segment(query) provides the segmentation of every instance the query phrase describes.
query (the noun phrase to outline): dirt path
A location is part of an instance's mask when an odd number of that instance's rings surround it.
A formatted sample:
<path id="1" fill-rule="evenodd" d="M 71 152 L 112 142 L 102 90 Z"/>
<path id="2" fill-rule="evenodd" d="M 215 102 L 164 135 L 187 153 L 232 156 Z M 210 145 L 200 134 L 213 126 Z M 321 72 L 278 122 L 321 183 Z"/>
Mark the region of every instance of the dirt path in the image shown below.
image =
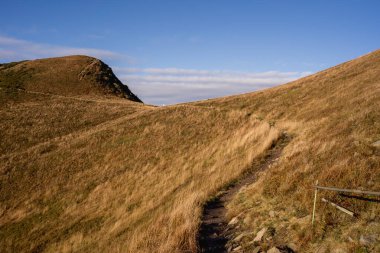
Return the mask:
<path id="1" fill-rule="evenodd" d="M 205 253 L 223 253 L 227 252 L 226 245 L 228 241 L 228 236 L 233 232 L 228 230 L 226 215 L 227 211 L 226 206 L 243 186 L 251 184 L 256 181 L 257 172 L 267 169 L 269 165 L 278 159 L 284 146 L 287 144 L 289 137 L 285 135 L 277 141 L 274 147 L 268 150 L 264 158 L 261 162 L 252 165 L 252 167 L 244 174 L 241 177 L 236 183 L 230 186 L 219 194 L 211 201 L 207 202 L 204 207 L 201 219 L 202 222 L 199 233 L 198 240 L 200 252 Z"/>

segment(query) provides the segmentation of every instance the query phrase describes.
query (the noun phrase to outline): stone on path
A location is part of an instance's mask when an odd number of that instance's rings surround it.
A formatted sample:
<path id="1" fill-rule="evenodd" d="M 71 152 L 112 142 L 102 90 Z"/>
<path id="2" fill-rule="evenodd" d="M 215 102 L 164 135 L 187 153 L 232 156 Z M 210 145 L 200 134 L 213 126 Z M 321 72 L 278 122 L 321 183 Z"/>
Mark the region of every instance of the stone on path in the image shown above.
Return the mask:
<path id="1" fill-rule="evenodd" d="M 271 249 L 266 252 L 269 253 L 281 253 L 281 252 L 278 248 L 274 247 L 271 248 Z"/>
<path id="2" fill-rule="evenodd" d="M 373 143 L 372 142 L 372 146 L 380 148 L 380 140 L 377 141 Z"/>
<path id="3" fill-rule="evenodd" d="M 298 246 L 294 243 L 292 242 L 288 244 L 288 247 L 295 252 L 299 251 L 298 250 Z"/>
<path id="4" fill-rule="evenodd" d="M 238 242 L 246 235 L 243 233 L 239 235 L 233 239 L 233 241 Z"/>
<path id="5" fill-rule="evenodd" d="M 253 241 L 256 242 L 257 242 L 261 241 L 264 235 L 267 230 L 267 228 L 264 228 L 260 230 L 257 234 Z"/>
<path id="6" fill-rule="evenodd" d="M 228 225 L 234 225 L 238 223 L 238 219 L 239 218 L 235 217 L 233 218 L 232 218 L 230 222 L 229 221 Z"/>

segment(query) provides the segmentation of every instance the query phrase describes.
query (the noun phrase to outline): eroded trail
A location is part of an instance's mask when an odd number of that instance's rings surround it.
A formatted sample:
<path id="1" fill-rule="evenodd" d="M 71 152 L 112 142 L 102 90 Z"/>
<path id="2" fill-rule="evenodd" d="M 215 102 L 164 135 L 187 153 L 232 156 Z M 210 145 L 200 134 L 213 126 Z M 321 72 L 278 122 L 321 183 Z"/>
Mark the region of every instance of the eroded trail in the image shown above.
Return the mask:
<path id="1" fill-rule="evenodd" d="M 251 184 L 256 181 L 256 177 L 257 173 L 266 169 L 275 161 L 278 159 L 284 146 L 288 143 L 289 136 L 283 135 L 271 149 L 267 151 L 263 159 L 259 162 L 254 163 L 248 171 L 244 174 L 241 177 L 236 183 L 232 184 L 226 189 L 216 196 L 213 200 L 206 203 L 203 210 L 200 229 L 198 237 L 198 242 L 201 253 L 223 253 L 228 252 L 226 246 L 229 235 L 233 232 L 228 229 L 228 222 L 226 216 L 227 211 L 226 207 L 230 200 L 231 201 L 234 196 L 243 186 Z"/>

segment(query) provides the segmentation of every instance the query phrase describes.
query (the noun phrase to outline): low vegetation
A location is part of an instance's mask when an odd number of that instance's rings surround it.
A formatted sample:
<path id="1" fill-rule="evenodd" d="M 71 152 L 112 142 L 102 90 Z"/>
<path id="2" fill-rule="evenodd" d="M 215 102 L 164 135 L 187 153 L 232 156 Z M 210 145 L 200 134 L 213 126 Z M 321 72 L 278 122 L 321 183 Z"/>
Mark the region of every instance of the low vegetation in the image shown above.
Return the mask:
<path id="1" fill-rule="evenodd" d="M 303 252 L 312 252 L 321 245 L 327 248 L 337 246 L 354 250 L 377 250 L 376 246 L 361 247 L 357 237 L 365 233 L 379 234 L 379 207 L 377 203 L 339 197 L 324 192 L 325 197 L 335 200 L 360 214 L 360 219 L 348 220 L 327 207 L 319 206 L 315 231 L 310 230 L 310 211 L 312 206 L 313 184 L 318 178 L 320 184 L 339 187 L 379 190 L 380 174 L 380 150 L 371 144 L 380 139 L 380 50 L 361 58 L 279 87 L 243 95 L 165 107 L 154 107 L 127 100 L 90 86 L 91 81 L 79 87 L 57 88 L 57 84 L 49 81 L 52 75 L 47 70 L 40 75 L 40 63 L 26 62 L 0 70 L 1 97 L 0 216 L 0 252 L 197 252 L 197 237 L 202 204 L 216 194 L 221 188 L 237 178 L 285 132 L 292 137 L 277 163 L 261 174 L 258 182 L 243 189 L 229 207 L 229 216 L 245 215 L 240 221 L 242 229 L 256 232 L 265 226 L 272 226 L 277 232 L 273 239 L 280 243 L 293 243 Z M 4 72 L 19 71 L 24 64 L 35 71 L 39 81 L 30 82 L 28 76 L 17 89 L 17 82 L 4 81 Z M 74 80 L 78 80 L 78 70 L 87 66 L 88 61 L 78 57 L 60 69 L 62 77 L 72 78 L 71 66 L 77 66 Z M 274 217 L 268 215 L 268 211 L 275 211 Z"/>
<path id="2" fill-rule="evenodd" d="M 250 94 L 197 103 L 206 106 L 212 105 L 226 110 L 241 109 L 259 115 L 266 121 L 271 122 L 277 128 L 288 132 L 293 138 L 276 164 L 262 174 L 259 181 L 241 192 L 230 206 L 230 217 L 246 212 L 245 229 L 258 232 L 263 227 L 273 226 L 278 230 L 277 239 L 279 244 L 293 243 L 300 252 L 314 252 L 323 245 L 326 249 L 361 250 L 364 246 L 359 243 L 360 235 L 380 234 L 380 210 L 378 202 L 346 197 L 332 192 L 320 192 L 320 196 L 331 200 L 355 212 L 360 217 L 353 219 L 335 209 L 319 202 L 317 208 L 317 225 L 314 232 L 310 225 L 315 181 L 319 180 L 320 185 L 344 188 L 380 191 L 380 150 L 372 144 L 380 139 L 380 50 L 368 55 L 288 84 L 276 88 Z M 374 245 L 364 248 L 372 252 L 379 252 L 379 242 L 376 247 Z M 275 211 L 276 217 L 269 217 L 269 211 Z"/>

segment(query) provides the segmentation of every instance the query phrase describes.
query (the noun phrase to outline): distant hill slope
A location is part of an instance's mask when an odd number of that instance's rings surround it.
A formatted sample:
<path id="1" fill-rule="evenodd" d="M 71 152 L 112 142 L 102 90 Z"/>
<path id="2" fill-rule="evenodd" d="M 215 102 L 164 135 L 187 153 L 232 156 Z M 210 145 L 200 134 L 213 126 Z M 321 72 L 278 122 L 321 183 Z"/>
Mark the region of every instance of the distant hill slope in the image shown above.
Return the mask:
<path id="1" fill-rule="evenodd" d="M 249 253 L 254 245 L 248 244 L 262 227 L 268 227 L 271 234 L 262 246 L 265 251 L 275 243 L 293 246 L 299 252 L 362 252 L 380 252 L 380 243 L 362 245 L 359 240 L 361 236 L 373 241 L 372 235 L 380 234 L 380 207 L 377 202 L 327 193 L 317 195 L 334 201 L 361 215 L 354 220 L 318 202 L 316 225 L 311 230 L 310 217 L 313 200 L 313 185 L 317 179 L 321 185 L 380 191 L 380 149 L 372 144 L 380 139 L 380 50 L 370 54 L 282 86 L 242 95 L 164 107 L 150 107 L 111 95 L 111 99 L 76 94 L 87 94 L 87 90 L 65 89 L 48 91 L 62 96 L 41 94 L 41 80 L 55 80 L 55 75 L 30 76 L 21 71 L 22 63 L 10 68 L 20 68 L 13 84 L 37 93 L 0 92 L 7 101 L 0 106 L 0 252 L 149 252 L 170 253 L 197 252 L 197 235 L 203 203 L 249 168 L 256 170 L 255 163 L 266 156 L 266 152 L 285 131 L 291 138 L 278 160 L 258 176 L 258 182 L 244 188 L 228 208 L 230 217 L 238 216 L 240 229 L 247 234 L 241 241 Z M 83 67 L 71 67 L 69 63 L 67 69 L 75 69 L 76 80 L 82 78 Z M 93 87 L 89 81 L 84 87 Z"/>
<path id="2" fill-rule="evenodd" d="M 69 96 L 98 95 L 105 95 L 126 98 L 132 101 L 141 102 L 141 100 L 134 94 L 130 90 L 127 86 L 122 84 L 120 80 L 115 76 L 110 67 L 98 59 L 86 56 L 68 56 L 64 57 L 52 58 L 29 61 L 17 62 L 0 65 L 0 88 L 7 89 L 11 91 L 17 89 L 33 92 L 51 93 L 56 95 Z"/>

